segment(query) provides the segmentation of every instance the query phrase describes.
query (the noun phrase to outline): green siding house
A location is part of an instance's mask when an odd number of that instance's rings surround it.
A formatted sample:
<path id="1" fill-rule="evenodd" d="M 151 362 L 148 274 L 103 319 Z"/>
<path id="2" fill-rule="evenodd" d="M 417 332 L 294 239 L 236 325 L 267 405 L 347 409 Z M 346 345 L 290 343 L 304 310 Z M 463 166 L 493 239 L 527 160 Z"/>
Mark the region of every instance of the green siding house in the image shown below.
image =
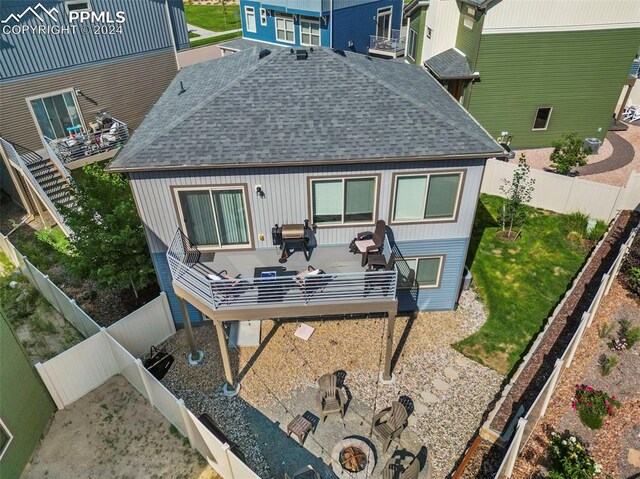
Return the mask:
<path id="1" fill-rule="evenodd" d="M 54 404 L 37 373 L 30 363 L 18 340 L 11 329 L 3 312 L 0 309 L 0 478 L 19 478 L 37 446 L 55 410 Z"/>
<path id="2" fill-rule="evenodd" d="M 534 0 L 414 0 L 404 7 L 409 27 L 408 38 L 415 37 L 415 41 L 407 41 L 406 61 L 422 65 L 499 141 L 509 143 L 515 148 L 546 147 L 565 133 L 577 132 L 579 136 L 603 139 L 611 123 L 621 91 L 640 42 L 640 10 L 636 0 L 583 0 L 577 10 L 574 3 L 561 0 L 548 0 L 543 8 Z"/>

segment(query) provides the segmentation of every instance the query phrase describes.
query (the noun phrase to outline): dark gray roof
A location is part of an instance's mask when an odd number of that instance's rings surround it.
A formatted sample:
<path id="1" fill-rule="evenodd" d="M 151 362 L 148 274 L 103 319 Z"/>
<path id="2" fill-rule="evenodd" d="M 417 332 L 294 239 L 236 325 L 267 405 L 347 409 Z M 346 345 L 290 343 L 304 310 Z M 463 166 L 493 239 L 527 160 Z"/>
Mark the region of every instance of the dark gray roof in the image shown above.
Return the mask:
<path id="1" fill-rule="evenodd" d="M 432 57 L 424 62 L 425 66 L 431 70 L 437 77 L 444 80 L 449 79 L 468 79 L 478 77 L 470 69 L 466 58 L 462 53 L 455 49 L 451 48 Z"/>
<path id="2" fill-rule="evenodd" d="M 281 46 L 244 38 L 238 38 L 225 42 L 217 44 L 219 48 L 224 49 L 235 51 L 239 51 L 251 48 L 257 47 L 263 49 L 271 49 L 269 50 L 287 48 L 282 46 Z"/>
<path id="3" fill-rule="evenodd" d="M 316 49 L 307 60 L 299 60 L 287 50 L 277 50 L 260 60 L 258 47 L 214 60 L 186 67 L 181 70 L 110 165 L 111 170 L 175 168 L 238 165 L 325 162 L 421 157 L 430 158 L 454 155 L 483 157 L 500 156 L 502 150 L 489 135 L 432 77 L 419 66 L 373 58 L 353 53 L 337 53 L 329 49 Z M 181 82 L 186 90 L 181 94 Z"/>

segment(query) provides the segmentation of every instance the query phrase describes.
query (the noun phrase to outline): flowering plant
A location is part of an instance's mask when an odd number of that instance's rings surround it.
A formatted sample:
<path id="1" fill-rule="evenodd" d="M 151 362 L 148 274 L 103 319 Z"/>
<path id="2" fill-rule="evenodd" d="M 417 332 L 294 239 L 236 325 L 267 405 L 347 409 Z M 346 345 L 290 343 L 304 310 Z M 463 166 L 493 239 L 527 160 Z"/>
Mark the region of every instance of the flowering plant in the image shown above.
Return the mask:
<path id="1" fill-rule="evenodd" d="M 609 342 L 608 345 L 611 351 L 617 351 L 626 350 L 627 348 L 627 342 L 625 337 L 620 337 L 622 338 L 616 338 Z"/>
<path id="2" fill-rule="evenodd" d="M 593 387 L 582 384 L 576 385 L 575 397 L 572 401 L 572 407 L 579 412 L 581 421 L 591 429 L 599 429 L 602 425 L 604 416 L 613 416 L 615 413 L 615 408 L 619 408 L 621 404 L 615 396 L 610 396 L 606 393 L 600 390 L 595 390 Z"/>
<path id="3" fill-rule="evenodd" d="M 567 433 L 560 435 L 554 432 L 551 434 L 550 455 L 552 466 L 549 471 L 549 479 L 590 479 L 602 472 L 602 468 L 588 453 L 584 445 L 573 436 Z"/>

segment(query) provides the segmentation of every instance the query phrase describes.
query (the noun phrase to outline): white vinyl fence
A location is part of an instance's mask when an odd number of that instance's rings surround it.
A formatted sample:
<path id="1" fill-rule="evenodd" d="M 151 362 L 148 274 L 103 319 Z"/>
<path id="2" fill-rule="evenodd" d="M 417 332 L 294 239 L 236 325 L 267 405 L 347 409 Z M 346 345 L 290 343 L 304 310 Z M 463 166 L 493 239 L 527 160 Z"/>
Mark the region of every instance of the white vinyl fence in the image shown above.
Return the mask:
<path id="1" fill-rule="evenodd" d="M 544 415 L 560 378 L 565 369 L 571 366 L 574 356 L 586 330 L 590 327 L 602 300 L 608 293 L 612 284 L 615 279 L 626 254 L 635 237 L 640 230 L 638 225 L 633 231 L 625 243 L 621 247 L 616 259 L 607 273 L 603 275 L 599 288 L 587 311 L 583 313 L 580 323 L 569 344 L 566 348 L 561 358 L 556 361 L 553 371 L 532 405 L 524 417 L 519 419 L 511 442 L 496 476 L 497 479 L 510 478 L 518 456 L 526 444 L 538 422 Z"/>
<path id="2" fill-rule="evenodd" d="M 82 309 L 24 257 L 5 236 L 0 235 L 0 249 L 50 303 L 60 313 L 82 333 L 88 338 L 44 363 L 36 363 L 36 368 L 59 410 L 63 409 L 98 387 L 117 374 L 123 375 L 139 393 L 185 436 L 189 438 L 190 444 L 204 456 L 215 471 L 225 479 L 261 479 L 231 451 L 229 445 L 216 438 L 186 407 L 183 400 L 177 398 L 169 391 L 144 367 L 139 357 L 148 351 L 151 346 L 160 344 L 176 332 L 167 297 L 164 291 L 155 299 L 107 328 L 100 328 Z"/>
<path id="3" fill-rule="evenodd" d="M 62 409 L 101 385 L 116 374 L 122 374 L 138 392 L 185 436 L 189 438 L 190 444 L 204 456 L 216 472 L 226 479 L 260 479 L 257 475 L 231 452 L 228 444 L 218 440 L 186 407 L 183 401 L 177 398 L 169 391 L 144 367 L 140 359 L 135 357 L 112 336 L 109 330 L 103 328 L 99 333 L 44 363 L 38 363 L 36 367 L 59 409 Z"/>
<path id="4" fill-rule="evenodd" d="M 634 210 L 640 206 L 640 173 L 632 172 L 625 187 L 618 187 L 565 176 L 540 170 L 531 169 L 530 177 L 536 180 L 535 187 L 530 205 L 536 207 L 561 213 L 582 212 L 601 220 L 608 221 L 613 218 L 618 210 Z M 505 179 L 510 182 L 517 165 L 496 160 L 488 160 L 486 166 L 480 192 L 494 195 L 503 196 L 499 189 Z"/>
<path id="5" fill-rule="evenodd" d="M 77 305 L 75 300 L 70 298 L 51 281 L 48 276 L 44 274 L 28 261 L 4 235 L 0 234 L 0 249 L 30 282 L 60 314 L 82 334 L 87 338 L 97 333 L 101 328 Z"/>

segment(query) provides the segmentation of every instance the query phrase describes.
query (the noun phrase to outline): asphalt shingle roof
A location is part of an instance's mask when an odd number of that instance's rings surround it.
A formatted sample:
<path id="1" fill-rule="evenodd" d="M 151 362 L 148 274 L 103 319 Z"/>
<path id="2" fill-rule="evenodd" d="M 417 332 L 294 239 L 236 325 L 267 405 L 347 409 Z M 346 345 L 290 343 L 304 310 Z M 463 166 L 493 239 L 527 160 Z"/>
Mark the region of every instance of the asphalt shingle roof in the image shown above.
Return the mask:
<path id="1" fill-rule="evenodd" d="M 283 49 L 287 47 L 267 43 L 249 39 L 242 38 L 238 38 L 229 41 L 218 44 L 219 48 L 237 51 L 239 51 L 256 47 L 265 49 L 264 48 L 272 50 L 275 49 Z"/>
<path id="2" fill-rule="evenodd" d="M 440 79 L 462 79 L 473 78 L 478 75 L 474 75 L 469 66 L 466 57 L 461 53 L 455 49 L 451 48 L 432 57 L 424 62 L 427 67 Z"/>
<path id="3" fill-rule="evenodd" d="M 451 155 L 475 155 L 485 157 L 500 155 L 502 150 L 489 135 L 428 73 L 418 66 L 372 58 L 350 52 L 344 53 L 321 48 L 309 54 L 308 60 L 296 60 L 296 55 L 280 48 L 260 60 L 258 47 L 213 60 L 183 68 L 178 74 L 109 167 L 112 170 L 208 167 L 235 165 L 324 162 L 411 157 L 443 157 Z"/>

